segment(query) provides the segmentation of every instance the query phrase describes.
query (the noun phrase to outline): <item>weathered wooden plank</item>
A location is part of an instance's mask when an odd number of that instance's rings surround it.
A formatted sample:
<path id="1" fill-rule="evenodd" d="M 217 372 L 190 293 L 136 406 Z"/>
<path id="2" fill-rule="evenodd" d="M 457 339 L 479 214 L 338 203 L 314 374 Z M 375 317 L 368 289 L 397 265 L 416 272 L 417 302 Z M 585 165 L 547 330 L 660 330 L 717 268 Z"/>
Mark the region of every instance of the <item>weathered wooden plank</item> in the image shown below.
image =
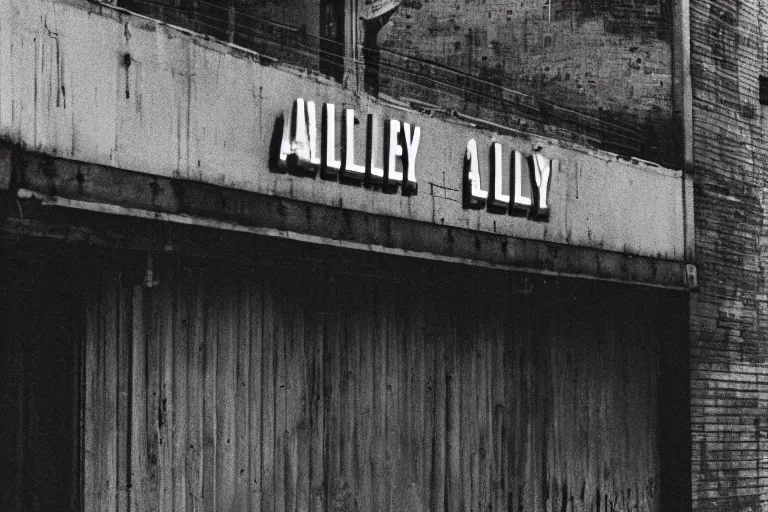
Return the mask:
<path id="1" fill-rule="evenodd" d="M 275 415 L 276 407 L 275 378 L 275 317 L 276 313 L 275 302 L 276 288 L 272 276 L 265 274 L 263 284 L 263 314 L 262 341 L 263 345 L 262 356 L 262 445 L 262 468 L 261 472 L 262 490 L 262 511 L 267 512 L 275 510 L 275 429 L 277 428 Z"/>
<path id="2" fill-rule="evenodd" d="M 287 459 L 288 453 L 288 444 L 287 433 L 289 427 L 287 421 L 287 368 L 286 353 L 287 349 L 286 334 L 287 313 L 292 298 L 286 297 L 285 290 L 287 276 L 278 275 L 274 286 L 279 292 L 275 298 L 274 323 L 274 344 L 273 349 L 275 353 L 275 416 L 274 469 L 275 473 L 274 484 L 274 490 L 275 510 L 280 511 L 285 510 L 287 505 L 288 465 Z"/>
<path id="3" fill-rule="evenodd" d="M 109 427 L 106 423 L 108 392 L 106 388 L 107 378 L 106 331 L 104 312 L 104 301 L 108 300 L 109 290 L 105 285 L 108 278 L 103 273 L 100 277 L 100 288 L 98 296 L 97 325 L 97 357 L 96 361 L 98 372 L 95 383 L 98 396 L 96 402 L 97 406 L 96 415 L 98 421 L 97 436 L 95 443 L 97 465 L 96 478 L 98 485 L 96 507 L 101 508 L 109 507 L 109 477 L 106 473 L 109 469 L 107 465 L 107 434 Z M 25 406 L 29 410 L 29 397 Z"/>
<path id="4" fill-rule="evenodd" d="M 219 343 L 219 314 L 221 298 L 218 286 L 214 286 L 213 280 L 208 280 L 204 295 L 204 314 L 205 322 L 204 327 L 205 353 L 203 401 L 203 455 L 202 488 L 203 510 L 216 510 L 217 454 L 218 441 L 217 434 L 217 367 Z"/>
<path id="5" fill-rule="evenodd" d="M 385 403 L 386 449 L 387 454 L 385 479 L 387 500 L 386 504 L 387 510 L 400 509 L 408 506 L 407 494 L 410 483 L 410 476 L 402 447 L 401 435 L 403 426 L 403 415 L 401 395 L 404 376 L 404 349 L 402 341 L 402 324 L 401 319 L 404 312 L 395 297 L 393 287 L 387 283 L 380 283 L 379 288 L 382 306 L 386 321 L 386 336 L 382 338 L 385 348 L 384 354 L 385 376 Z"/>
<path id="6" fill-rule="evenodd" d="M 286 510 L 298 510 L 298 457 L 300 410 L 301 406 L 301 391 L 299 334 L 300 308 L 301 295 L 297 287 L 293 277 L 287 277 L 281 282 L 284 294 L 281 308 L 283 321 L 281 322 L 282 330 L 280 342 L 284 345 L 281 353 L 284 358 L 280 367 L 281 375 L 285 375 L 283 394 L 285 402 L 282 412 L 284 416 L 283 445 L 284 457 L 283 461 L 285 483 L 284 492 L 285 497 L 284 506 Z"/>
<path id="7" fill-rule="evenodd" d="M 295 372 L 297 376 L 297 398 L 294 413 L 294 421 L 297 425 L 296 482 L 296 509 L 303 512 L 309 511 L 310 505 L 310 448 L 311 437 L 310 414 L 311 393 L 310 389 L 309 372 L 311 356 L 311 340 L 308 336 L 309 332 L 307 322 L 311 320 L 308 310 L 311 306 L 310 290 L 318 285 L 313 279 L 311 286 L 307 286 L 302 281 L 296 282 L 297 316 L 294 328 L 295 336 L 294 357 Z"/>
<path id="8" fill-rule="evenodd" d="M 532 359 L 536 368 L 530 375 L 530 379 L 534 383 L 535 401 L 530 404 L 533 409 L 533 431 L 531 447 L 535 470 L 529 477 L 535 493 L 535 509 L 541 509 L 551 505 L 550 501 L 552 494 L 550 477 L 553 445 L 550 433 L 550 428 L 552 421 L 552 411 L 551 354 L 552 348 L 546 341 L 551 328 L 547 314 L 552 312 L 552 306 L 550 301 L 546 300 L 545 294 L 537 294 L 535 301 L 535 311 L 541 315 L 535 315 L 534 334 L 535 353 Z M 552 285 L 546 291 L 551 298 Z"/>
<path id="9" fill-rule="evenodd" d="M 447 347 L 448 343 L 447 334 L 450 327 L 447 323 L 448 313 L 439 301 L 439 294 L 433 291 L 429 296 L 429 300 L 431 307 L 428 314 L 429 323 L 432 327 L 429 332 L 430 342 L 434 349 L 434 407 L 433 411 L 434 437 L 434 443 L 432 474 L 432 497 L 431 502 L 434 510 L 446 510 L 447 470 L 446 438 L 447 428 L 447 405 L 448 393 L 447 386 L 448 378 L 446 360 L 449 354 Z"/>
<path id="10" fill-rule="evenodd" d="M 101 476 L 104 480 L 105 487 L 102 491 L 99 509 L 107 511 L 115 510 L 117 503 L 117 380 L 118 320 L 118 302 L 117 275 L 110 273 L 104 277 L 103 288 L 103 294 L 100 301 L 100 326 L 103 351 L 99 361 L 102 365 L 102 373 L 101 392 L 103 397 L 101 419 Z"/>
<path id="11" fill-rule="evenodd" d="M 186 477 L 187 512 L 197 512 L 203 510 L 203 492 L 204 400 L 206 357 L 205 308 L 202 288 L 201 275 L 190 276 L 188 303 L 189 342 L 188 361 L 186 370 L 188 387 L 187 392 L 188 401 L 187 410 L 187 435 L 185 473 Z"/>
<path id="12" fill-rule="evenodd" d="M 236 472 L 234 447 L 236 442 L 234 425 L 235 419 L 236 358 L 237 343 L 235 330 L 237 323 L 235 315 L 237 306 L 236 284 L 228 282 L 220 285 L 220 297 L 217 305 L 218 329 L 216 375 L 216 424 L 215 433 L 217 440 L 215 463 L 216 463 L 216 476 L 215 480 L 216 492 L 216 510 L 232 510 L 235 496 L 235 476 Z"/>
<path id="13" fill-rule="evenodd" d="M 99 413 L 100 423 L 98 447 L 99 451 L 99 477 L 102 487 L 100 492 L 99 509 L 109 511 L 114 510 L 116 505 L 116 437 L 117 430 L 116 421 L 116 384 L 117 380 L 116 369 L 117 335 L 116 314 L 116 294 L 114 282 L 115 277 L 110 273 L 105 272 L 101 277 L 102 281 L 102 289 L 99 302 L 99 336 L 101 349 L 98 361 L 100 370 L 99 392 L 101 396 L 100 404 L 101 408 Z"/>
<path id="14" fill-rule="evenodd" d="M 188 435 L 190 430 L 188 408 L 190 383 L 188 377 L 189 352 L 193 342 L 190 325 L 190 306 L 195 307 L 191 300 L 192 292 L 188 276 L 181 271 L 176 274 L 177 280 L 173 289 L 175 310 L 173 312 L 173 373 L 172 386 L 173 402 L 171 424 L 172 446 L 172 481 L 174 510 L 186 511 L 188 494 L 187 483 L 187 457 Z"/>
<path id="15" fill-rule="evenodd" d="M 509 332 L 510 324 L 501 322 L 495 326 L 494 338 L 488 341 L 488 363 L 489 381 L 491 388 L 489 410 L 491 425 L 488 452 L 491 457 L 491 473 L 490 477 L 491 493 L 490 500 L 495 510 L 500 510 L 507 505 L 507 501 L 512 495 L 512 489 L 509 476 L 510 454 L 513 444 L 508 437 L 508 411 L 513 408 L 506 395 L 505 377 L 507 376 L 506 363 L 508 355 L 511 351 Z M 504 318 L 504 306 L 507 298 L 511 293 L 509 283 L 510 277 L 506 280 L 500 281 L 491 298 L 491 317 L 496 318 Z M 514 375 L 508 376 L 514 383 Z M 514 508 L 514 503 L 509 506 Z"/>
<path id="16" fill-rule="evenodd" d="M 342 468 L 341 459 L 341 411 L 342 407 L 341 390 L 341 355 L 342 347 L 340 329 L 341 320 L 337 315 L 324 317 L 324 334 L 326 361 L 324 377 L 325 411 L 325 474 L 326 478 L 325 485 L 325 511 L 341 505 L 343 501 L 339 498 Z M 338 301 L 338 306 L 340 313 L 346 311 L 348 307 L 348 298 L 341 288 L 335 296 Z"/>
<path id="17" fill-rule="evenodd" d="M 161 510 L 174 510 L 173 424 L 174 420 L 175 398 L 173 393 L 174 385 L 174 346 L 176 341 L 174 334 L 174 320 L 176 276 L 171 268 L 166 267 L 159 275 L 161 279 L 160 284 L 156 289 L 155 314 L 155 329 L 160 359 L 158 363 L 159 379 L 158 418 L 158 490 Z"/>
<path id="18" fill-rule="evenodd" d="M 422 434 L 416 437 L 422 442 L 420 453 L 421 467 L 421 478 L 420 483 L 423 506 L 423 510 L 434 510 L 437 505 L 434 503 L 433 483 L 435 475 L 434 470 L 434 464 L 436 436 L 435 414 L 436 390 L 435 362 L 436 346 L 428 313 L 431 309 L 430 298 L 428 294 L 417 295 L 414 288 L 409 286 L 403 293 L 405 301 L 414 317 L 414 330 L 413 335 L 419 340 L 418 351 L 420 362 L 419 368 L 420 376 L 420 397 L 418 406 L 419 414 L 416 428 L 421 428 Z"/>
<path id="19" fill-rule="evenodd" d="M 96 510 L 100 504 L 99 495 L 100 491 L 99 464 L 99 458 L 100 450 L 99 441 L 101 433 L 100 411 L 101 407 L 100 373 L 102 369 L 99 365 L 100 343 L 99 334 L 99 287 L 97 283 L 90 283 L 86 288 L 85 313 L 86 325 L 85 358 L 85 420 L 84 443 L 84 505 L 87 510 Z M 23 404 L 18 410 L 23 411 Z"/>
<path id="20" fill-rule="evenodd" d="M 249 405 L 249 464 L 250 468 L 248 509 L 254 511 L 260 511 L 262 506 L 261 498 L 262 492 L 262 406 L 263 332 L 263 300 L 264 286 L 258 273 L 248 281 L 249 321 L 248 329 L 250 338 L 249 351 L 249 362 L 250 360 L 248 397 Z"/>
<path id="21" fill-rule="evenodd" d="M 159 292 L 156 288 L 146 290 L 147 312 L 146 319 L 148 323 L 147 327 L 146 350 L 146 397 L 147 471 L 146 501 L 149 507 L 158 507 L 160 498 L 160 465 L 161 461 L 160 430 L 162 399 L 161 381 L 162 347 L 163 341 L 160 337 L 161 311 L 158 307 Z"/>
<path id="22" fill-rule="evenodd" d="M 505 381 L 509 383 L 505 388 L 504 400 L 509 406 L 503 420 L 513 434 L 510 438 L 508 451 L 510 458 L 508 467 L 510 484 L 509 495 L 507 503 L 514 508 L 524 507 L 528 486 L 524 476 L 529 463 L 527 448 L 529 431 L 523 419 L 527 412 L 527 396 L 529 391 L 524 370 L 524 349 L 530 344 L 526 321 L 530 318 L 526 307 L 529 303 L 525 302 L 516 307 L 511 308 L 508 314 L 508 327 L 510 335 L 509 348 L 503 361 L 502 371 L 506 374 Z M 516 279 L 516 276 L 510 276 L 510 296 L 520 298 L 525 292 L 525 287 L 528 283 L 527 279 Z"/>
<path id="23" fill-rule="evenodd" d="M 373 426 L 373 436 L 374 444 L 371 450 L 373 458 L 373 501 L 375 510 L 389 510 L 389 474 L 387 455 L 388 430 L 387 419 L 387 359 L 386 354 L 389 331 L 388 305 L 379 284 L 375 283 L 369 286 L 367 293 L 374 305 L 373 309 L 376 313 L 374 322 L 375 330 L 372 342 L 372 347 L 374 354 L 374 382 L 373 397 L 374 403 Z"/>
<path id="24" fill-rule="evenodd" d="M 475 390 L 471 402 L 474 413 L 470 423 L 472 442 L 472 448 L 470 455 L 471 491 L 471 508 L 478 510 L 483 510 L 487 508 L 487 495 L 486 488 L 488 475 L 485 474 L 486 452 L 484 445 L 488 427 L 487 406 L 489 388 L 485 375 L 485 366 L 484 362 L 487 355 L 487 345 L 491 336 L 492 325 L 496 321 L 488 316 L 488 309 L 490 305 L 489 289 L 490 285 L 484 282 L 475 281 L 473 287 L 470 291 L 472 297 L 479 297 L 478 308 L 474 316 L 474 323 L 471 330 L 465 336 L 466 350 L 472 355 L 468 358 L 471 362 L 471 381 Z M 477 338 L 472 334 L 476 332 Z"/>
<path id="25" fill-rule="evenodd" d="M 147 351 L 147 323 L 145 299 L 145 292 L 143 287 L 137 285 L 132 287 L 131 370 L 131 449 L 130 472 L 131 476 L 130 503 L 132 511 L 146 511 L 151 510 L 151 504 L 147 502 L 149 479 L 148 471 L 147 432 Z"/>
<path id="26" fill-rule="evenodd" d="M 372 450 L 372 444 L 382 441 L 373 437 L 375 420 L 374 415 L 374 385 L 376 377 L 374 362 L 374 339 L 376 335 L 374 317 L 383 313 L 376 308 L 369 287 L 356 292 L 353 299 L 358 305 L 359 314 L 353 316 L 354 323 L 350 317 L 351 330 L 358 333 L 354 341 L 358 346 L 356 361 L 357 373 L 355 393 L 357 398 L 357 403 L 355 427 L 355 438 L 356 452 L 355 471 L 357 479 L 357 499 L 361 510 L 374 510 L 373 491 L 375 485 L 371 462 L 376 450 Z"/>
<path id="27" fill-rule="evenodd" d="M 445 371 L 446 385 L 446 409 L 445 413 L 446 431 L 445 437 L 446 451 L 446 509 L 451 510 L 458 510 L 463 508 L 463 490 L 460 437 L 461 431 L 461 378 L 457 350 L 457 326 L 454 320 L 446 318 L 447 329 L 444 333 L 444 342 L 446 346 L 446 367 Z M 443 309 L 447 311 L 447 304 L 443 304 Z"/>
<path id="28" fill-rule="evenodd" d="M 349 299 L 348 307 L 342 310 L 342 320 L 339 335 L 341 345 L 339 354 L 341 375 L 340 388 L 341 413 L 340 432 L 341 470 L 338 497 L 346 508 L 353 506 L 357 489 L 356 483 L 358 479 L 355 473 L 355 460 L 357 453 L 355 430 L 357 403 L 356 383 L 358 369 L 357 364 L 358 359 L 356 334 L 354 324 L 357 317 L 363 313 L 359 309 L 361 303 L 359 291 L 348 285 L 344 285 L 344 292 Z"/>
<path id="29" fill-rule="evenodd" d="M 472 511 L 476 510 L 476 486 L 475 475 L 476 471 L 477 435 L 478 427 L 477 394 L 483 391 L 478 387 L 476 367 L 475 348 L 471 344 L 481 342 L 485 334 L 481 319 L 477 318 L 479 312 L 476 303 L 462 299 L 460 309 L 466 312 L 460 317 L 454 351 L 456 374 L 456 396 L 458 417 L 456 423 L 455 444 L 453 448 L 457 449 L 460 467 L 459 472 L 453 475 L 461 485 L 460 502 L 455 504 L 455 508 Z M 465 288 L 463 292 L 471 294 L 474 290 Z M 478 300 L 483 300 L 483 295 Z"/>
<path id="30" fill-rule="evenodd" d="M 486 309 L 489 328 L 489 334 L 484 347 L 484 355 L 481 367 L 483 372 L 484 384 L 484 408 L 485 428 L 481 438 L 482 472 L 480 476 L 484 508 L 493 510 L 496 506 L 497 489 L 503 486 L 501 471 L 496 470 L 494 454 L 494 447 L 497 442 L 495 435 L 495 411 L 499 398 L 494 370 L 494 365 L 499 357 L 503 357 L 504 338 L 503 333 L 504 323 L 498 320 L 504 317 L 503 310 L 498 306 L 503 296 L 504 279 L 498 279 L 488 286 L 490 290 L 488 297 L 489 303 Z M 499 438 L 498 442 L 501 449 L 506 443 L 506 439 Z"/>
<path id="31" fill-rule="evenodd" d="M 410 443 L 406 450 L 411 456 L 414 485 L 412 489 L 418 502 L 418 510 L 429 511 L 429 492 L 430 486 L 429 463 L 431 459 L 431 442 L 433 426 L 425 421 L 425 409 L 431 406 L 426 403 L 426 393 L 427 381 L 430 375 L 426 369 L 426 361 L 428 350 L 424 337 L 425 327 L 423 317 L 424 306 L 422 300 L 414 300 L 413 291 L 408 288 L 408 283 L 403 282 L 398 292 L 398 300 L 402 301 L 407 321 L 405 332 L 407 333 L 406 346 L 409 356 L 409 379 L 408 394 L 405 398 L 408 405 L 408 431 Z"/>
<path id="32" fill-rule="evenodd" d="M 249 502 L 250 486 L 250 458 L 252 454 L 250 447 L 250 371 L 252 367 L 251 362 L 251 313 L 252 309 L 251 300 L 251 284 L 247 281 L 238 283 L 236 290 L 237 294 L 236 315 L 236 356 L 235 360 L 236 374 L 235 405 L 235 419 L 234 426 L 235 430 L 234 461 L 235 474 L 234 505 L 234 510 L 246 510 L 250 508 Z"/>
<path id="33" fill-rule="evenodd" d="M 116 366 L 117 376 L 117 449 L 116 460 L 117 484 L 118 492 L 116 509 L 120 512 L 127 512 L 129 508 L 129 491 L 131 484 L 131 477 L 130 473 L 131 463 L 129 456 L 131 448 L 131 440 L 129 435 L 131 420 L 131 362 L 132 326 L 132 289 L 118 282 L 119 289 L 118 306 L 118 341 Z M 121 276 L 119 281 L 123 281 Z"/>
<path id="34" fill-rule="evenodd" d="M 325 322 L 327 317 L 335 312 L 331 304 L 335 304 L 335 291 L 329 283 L 324 283 L 321 287 L 313 290 L 309 321 L 306 326 L 309 337 L 307 348 L 309 356 L 309 385 L 310 401 L 309 414 L 311 428 L 310 439 L 310 510 L 314 512 L 324 511 L 326 502 L 325 445 L 325 405 L 326 399 L 324 381 L 325 371 L 325 347 L 326 343 L 325 328 Z M 329 296 L 331 300 L 327 301 Z"/>

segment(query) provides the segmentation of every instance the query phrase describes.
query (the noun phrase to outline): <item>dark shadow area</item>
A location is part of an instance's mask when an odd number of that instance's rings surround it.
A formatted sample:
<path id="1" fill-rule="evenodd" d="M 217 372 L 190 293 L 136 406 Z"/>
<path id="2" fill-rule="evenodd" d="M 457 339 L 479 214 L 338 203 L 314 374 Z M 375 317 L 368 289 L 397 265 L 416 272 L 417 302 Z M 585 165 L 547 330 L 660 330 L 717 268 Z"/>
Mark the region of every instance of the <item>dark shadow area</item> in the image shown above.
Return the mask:
<path id="1" fill-rule="evenodd" d="M 58 263 L 43 257 L 39 251 L 19 250 L 19 243 L 0 245 L 4 260 L 0 274 L 0 419 L 0 510 L 11 512 L 34 511 L 80 511 L 79 402 L 80 343 L 83 338 L 83 324 L 82 293 L 70 265 Z"/>
<path id="2" fill-rule="evenodd" d="M 660 482 L 660 511 L 665 512 L 685 512 L 691 510 L 691 455 L 690 389 L 689 334 L 688 330 L 689 318 L 687 296 L 681 295 L 669 302 L 670 307 L 665 314 L 660 314 L 657 327 L 661 333 L 659 379 L 659 446 L 661 477 Z"/>

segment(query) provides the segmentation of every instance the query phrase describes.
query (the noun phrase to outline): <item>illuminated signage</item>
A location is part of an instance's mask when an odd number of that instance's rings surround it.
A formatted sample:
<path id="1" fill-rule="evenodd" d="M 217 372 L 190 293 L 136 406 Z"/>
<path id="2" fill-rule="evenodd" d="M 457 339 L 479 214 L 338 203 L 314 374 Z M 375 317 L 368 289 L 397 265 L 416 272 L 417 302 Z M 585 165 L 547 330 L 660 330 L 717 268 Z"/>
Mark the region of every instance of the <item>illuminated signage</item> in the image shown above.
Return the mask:
<path id="1" fill-rule="evenodd" d="M 375 113 L 365 115 L 365 155 L 355 155 L 355 138 L 362 135 L 354 109 L 346 108 L 337 113 L 335 104 L 324 103 L 319 114 L 316 103 L 299 98 L 294 102 L 290 120 L 278 118 L 273 141 L 272 168 L 274 172 L 285 172 L 314 177 L 319 174 L 323 179 L 365 184 L 389 193 L 401 191 L 403 195 L 412 196 L 418 193 L 416 162 L 421 136 L 420 127 L 394 119 L 381 120 Z M 475 139 L 470 139 L 466 147 L 463 172 L 463 208 L 468 209 L 485 209 L 494 214 L 524 215 L 535 219 L 546 220 L 549 216 L 550 207 L 548 199 L 551 179 L 559 163 L 536 152 L 527 156 L 516 150 L 506 150 L 500 142 L 492 141 L 488 152 L 489 182 L 482 184 L 478 146 Z"/>

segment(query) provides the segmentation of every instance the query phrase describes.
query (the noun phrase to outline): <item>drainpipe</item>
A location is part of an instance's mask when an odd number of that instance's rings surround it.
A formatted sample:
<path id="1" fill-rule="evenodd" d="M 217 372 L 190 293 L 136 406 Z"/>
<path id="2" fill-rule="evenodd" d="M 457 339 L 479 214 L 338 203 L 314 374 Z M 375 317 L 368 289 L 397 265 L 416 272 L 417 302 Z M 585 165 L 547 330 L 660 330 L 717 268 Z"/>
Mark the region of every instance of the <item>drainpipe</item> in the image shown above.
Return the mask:
<path id="1" fill-rule="evenodd" d="M 674 0 L 673 5 L 673 100 L 674 109 L 673 113 L 676 130 L 677 149 L 680 156 L 678 161 L 683 173 L 683 188 L 682 192 L 684 221 L 684 260 L 686 264 L 686 281 L 690 289 L 697 288 L 697 281 L 695 261 L 694 202 L 693 192 L 694 178 L 692 99 L 690 23 L 690 0 Z"/>

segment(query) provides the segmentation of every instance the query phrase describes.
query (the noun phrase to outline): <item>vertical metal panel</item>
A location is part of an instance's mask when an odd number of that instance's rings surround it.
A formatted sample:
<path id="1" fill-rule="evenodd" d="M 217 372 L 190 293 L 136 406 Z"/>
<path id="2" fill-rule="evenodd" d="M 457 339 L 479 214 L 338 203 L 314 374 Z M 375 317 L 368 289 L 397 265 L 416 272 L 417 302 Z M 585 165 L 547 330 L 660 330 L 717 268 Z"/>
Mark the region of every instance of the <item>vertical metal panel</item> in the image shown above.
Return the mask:
<path id="1" fill-rule="evenodd" d="M 147 475 L 147 424 L 146 420 L 147 408 L 146 356 L 147 344 L 144 293 L 144 289 L 140 286 L 132 286 L 131 366 L 129 370 L 131 377 L 131 406 L 130 423 L 131 440 L 130 461 L 120 461 L 120 464 L 130 463 L 131 487 L 129 493 L 131 506 L 130 510 L 140 512 L 146 510 L 145 499 L 148 484 Z M 87 422 L 87 415 L 85 429 L 86 439 L 93 435 L 96 426 Z M 86 354 L 90 354 L 93 349 L 90 343 L 86 346 Z M 84 456 L 87 468 L 89 453 L 86 449 Z M 90 395 L 91 391 L 86 381 L 86 388 Z M 90 360 L 86 357 L 86 369 Z M 89 484 L 86 480 L 86 489 Z M 86 411 L 88 406 L 86 401 Z"/>
<path id="2" fill-rule="evenodd" d="M 188 496 L 186 490 L 187 469 L 186 460 L 188 443 L 187 438 L 189 430 L 188 411 L 190 395 L 188 391 L 190 385 L 187 372 L 189 357 L 188 351 L 193 350 L 191 334 L 189 309 L 194 310 L 194 303 L 191 299 L 193 288 L 189 282 L 180 282 L 175 291 L 174 301 L 175 305 L 173 329 L 174 336 L 173 353 L 173 375 L 172 386 L 174 399 L 173 403 L 172 440 L 169 444 L 172 448 L 172 485 L 174 510 L 186 511 Z"/>
<path id="3" fill-rule="evenodd" d="M 329 510 L 460 510 L 501 509 L 593 511 L 600 508 L 659 511 L 658 347 L 666 333 L 656 325 L 675 311 L 651 291 L 598 283 L 534 282 L 500 273 L 462 274 L 419 283 L 256 269 L 231 274 L 219 268 L 209 274 L 162 268 L 157 288 L 117 288 L 117 279 L 102 282 L 89 296 L 87 363 L 86 485 L 89 510 L 123 510 L 122 478 L 130 469 L 130 510 Z M 130 402 L 120 397 L 130 375 Z M 115 471 L 116 479 L 99 471 Z"/>
<path id="4" fill-rule="evenodd" d="M 189 400 L 187 417 L 188 447 L 186 464 L 187 510 L 192 511 L 202 510 L 203 449 L 203 400 L 205 343 L 204 336 L 204 312 L 202 287 L 197 283 L 191 282 L 187 284 L 190 292 L 187 296 L 190 328 L 190 333 L 187 369 L 187 391 Z"/>

